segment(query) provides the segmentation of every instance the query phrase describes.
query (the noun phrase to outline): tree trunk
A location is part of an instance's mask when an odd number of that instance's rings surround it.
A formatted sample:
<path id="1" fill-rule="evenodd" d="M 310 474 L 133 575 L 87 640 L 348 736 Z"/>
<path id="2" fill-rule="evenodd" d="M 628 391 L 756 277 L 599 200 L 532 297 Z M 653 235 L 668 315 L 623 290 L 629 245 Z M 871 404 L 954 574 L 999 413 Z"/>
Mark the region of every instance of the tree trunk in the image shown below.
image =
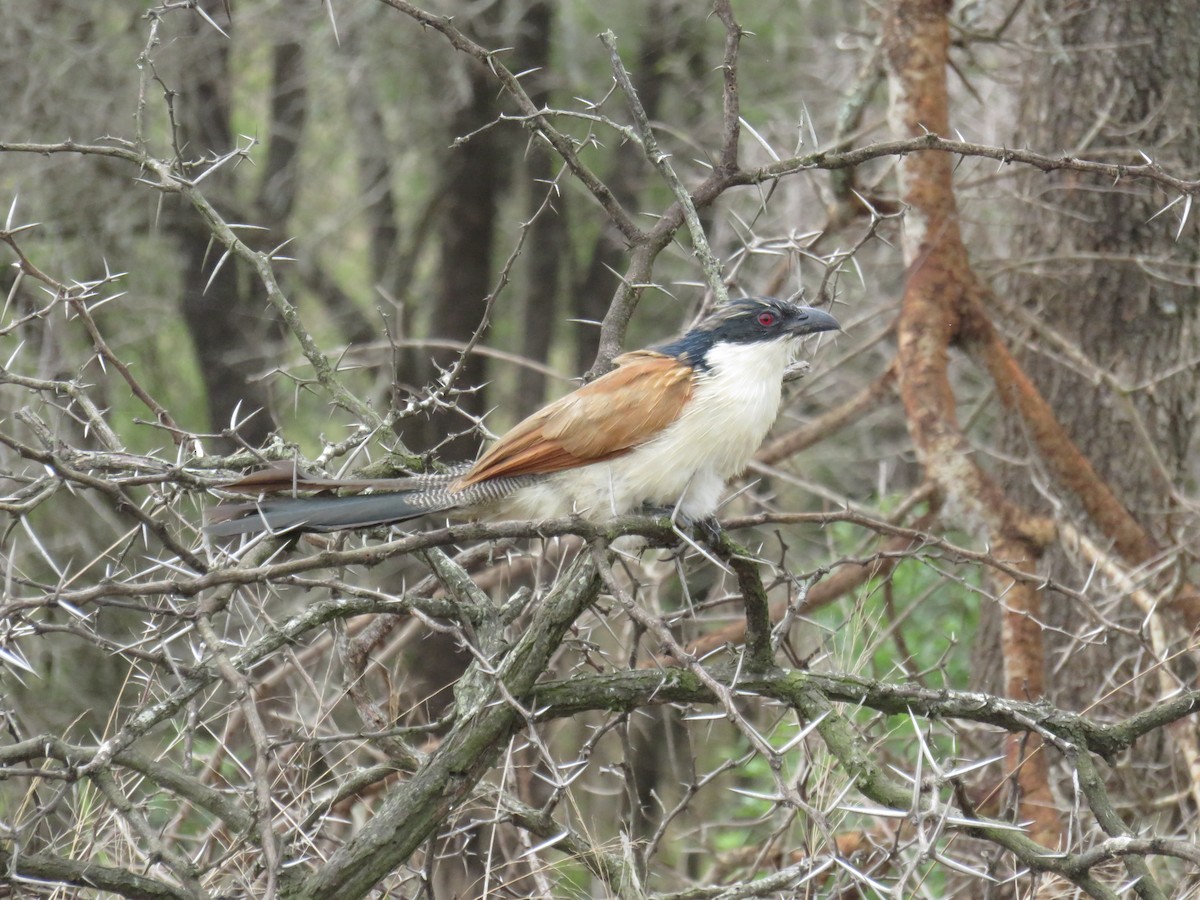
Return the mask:
<path id="1" fill-rule="evenodd" d="M 498 196 L 508 154 L 499 128 L 486 128 L 447 153 L 443 173 L 443 191 L 439 229 L 440 265 L 428 323 L 428 336 L 466 343 L 482 324 L 486 298 L 493 288 L 496 275 L 492 267 Z M 404 441 L 416 451 L 436 450 L 439 458 L 445 461 L 473 458 L 480 442 L 466 417 L 440 409 L 419 423 L 406 426 Z M 449 115 L 447 142 L 469 135 L 496 119 L 500 112 L 491 73 L 475 61 L 467 61 L 460 79 L 463 85 L 463 98 Z M 482 387 L 487 379 L 483 356 L 471 355 L 465 360 L 454 387 L 473 390 L 453 400 L 461 411 L 480 417 L 488 407 Z M 453 366 L 459 354 L 453 350 L 420 351 L 414 360 L 419 384 L 437 384 L 441 373 L 424 363 L 430 358 L 443 371 Z"/>
<path id="2" fill-rule="evenodd" d="M 1026 212 L 1017 229 L 1016 258 L 1036 260 L 1017 274 L 1012 295 L 1132 391 L 1131 398 L 1172 481 L 1181 476 L 1196 424 L 1197 371 L 1193 365 L 1173 369 L 1199 353 L 1197 266 L 1200 262 L 1200 218 L 1193 214 L 1177 236 L 1183 203 L 1154 218 L 1174 197 L 1063 175 L 1029 176 Z M 1130 0 L 1089 5 L 1046 0 L 1043 12 L 1058 23 L 1058 48 L 1038 58 L 1043 65 L 1024 90 L 1025 144 L 1117 162 L 1141 163 L 1140 149 L 1168 170 L 1195 174 L 1200 168 L 1200 17 L 1193 2 L 1142 3 Z M 1166 486 L 1151 463 L 1151 451 L 1108 386 L 1058 360 L 1039 357 L 1030 366 L 1058 415 L 1123 500 L 1159 539 L 1170 539 L 1159 515 L 1167 498 Z M 1105 428 L 1097 428 L 1097 412 L 1104 416 Z"/>
<path id="3" fill-rule="evenodd" d="M 1200 339 L 1197 267 L 1200 262 L 1200 226 L 1194 213 L 1180 226 L 1185 203 L 1155 216 L 1176 197 L 1060 172 L 1025 175 L 1012 257 L 1025 262 L 1013 278 L 1006 295 L 1027 312 L 1034 352 L 1027 352 L 1023 364 L 1071 436 L 1130 511 L 1163 547 L 1175 546 L 1173 485 L 1185 482 L 1196 423 Z M 1035 57 L 1022 93 L 1023 145 L 1117 163 L 1142 164 L 1141 150 L 1167 169 L 1193 178 L 1200 167 L 1200 22 L 1194 3 L 1123 0 L 1089 3 L 1042 0 L 1031 13 L 1044 34 L 1032 42 L 1048 49 Z M 1093 559 L 1077 559 L 1073 568 L 1057 553 L 1050 569 L 1054 580 L 1087 590 L 1106 621 L 1128 626 L 1127 633 L 1108 629 L 1088 637 L 1078 602 L 1056 594 L 1047 605 L 1047 698 L 1054 704 L 1083 710 L 1099 702 L 1113 714 L 1132 712 L 1164 689 L 1162 671 L 1146 677 L 1154 659 L 1170 654 L 1169 640 L 1146 655 L 1150 639 L 1132 635 L 1154 631 L 1168 616 L 1133 604 L 1128 587 L 1093 579 Z M 1023 470 L 1013 473 L 1014 495 L 1022 502 L 1045 509 L 1060 503 L 1074 511 L 1075 502 L 1056 496 L 1047 504 L 1045 483 Z M 1005 439 L 1008 449 L 1019 458 L 1028 447 L 1027 435 L 1011 424 Z M 1149 797 L 1148 782 L 1142 782 L 1129 796 Z M 1160 769 L 1163 757 L 1141 761 Z M 1136 765 L 1129 773 L 1139 779 L 1147 773 Z"/>
<path id="4" fill-rule="evenodd" d="M 563 214 L 566 194 L 558 194 L 550 183 L 561 166 L 561 161 L 535 140 L 529 144 L 525 172 L 529 188 L 528 217 L 533 220 L 526 244 L 526 286 L 522 298 L 521 354 L 527 359 L 541 363 L 548 360 L 560 308 L 559 299 L 562 263 L 569 251 L 566 224 Z M 523 78 L 525 86 L 535 104 L 545 106 L 549 102 L 550 92 L 546 77 L 550 59 L 553 7 L 543 0 L 534 0 L 523 17 L 517 48 L 523 70 L 530 73 Z M 546 376 L 532 367 L 519 370 L 514 415 L 520 417 L 532 412 L 545 401 Z"/>
<path id="5" fill-rule="evenodd" d="M 197 356 L 205 387 L 209 429 L 218 433 L 237 419 L 239 436 L 250 445 L 262 444 L 274 426 L 269 409 L 269 395 L 264 382 L 251 380 L 266 364 L 263 350 L 270 327 L 263 300 L 252 295 L 233 258 L 226 259 L 214 276 L 214 270 L 224 253 L 193 209 L 176 207 L 171 223 L 181 248 L 182 312 Z M 181 96 L 176 104 L 184 159 L 229 152 L 235 146 L 231 123 L 232 77 L 229 62 L 231 43 L 198 15 L 190 16 L 190 30 L 178 75 Z M 228 32 L 233 27 L 222 10 L 223 3 L 207 0 L 201 6 Z M 213 179 L 230 177 L 232 166 L 214 175 Z"/>

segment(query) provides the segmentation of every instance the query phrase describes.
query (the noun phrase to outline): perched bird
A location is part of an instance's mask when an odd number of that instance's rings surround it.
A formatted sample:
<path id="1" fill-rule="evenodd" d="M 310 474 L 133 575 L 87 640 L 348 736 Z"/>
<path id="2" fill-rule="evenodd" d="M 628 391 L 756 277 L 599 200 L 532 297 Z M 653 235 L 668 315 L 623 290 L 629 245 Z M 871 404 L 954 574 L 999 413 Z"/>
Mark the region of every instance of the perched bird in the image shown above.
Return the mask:
<path id="1" fill-rule="evenodd" d="M 490 519 L 538 519 L 574 515 L 596 524 L 648 507 L 673 509 L 686 521 L 700 521 L 715 513 L 727 480 L 744 469 L 777 417 L 784 374 L 802 336 L 841 328 L 830 313 L 772 298 L 743 298 L 717 309 L 680 338 L 616 357 L 614 370 L 534 413 L 507 432 L 473 464 L 447 472 L 380 481 L 296 478 L 291 486 L 275 469 L 227 486 L 237 490 L 287 489 L 360 491 L 352 495 L 274 498 L 218 506 L 210 512 L 205 531 L 216 537 L 261 531 L 331 531 L 396 523 L 435 512 Z"/>

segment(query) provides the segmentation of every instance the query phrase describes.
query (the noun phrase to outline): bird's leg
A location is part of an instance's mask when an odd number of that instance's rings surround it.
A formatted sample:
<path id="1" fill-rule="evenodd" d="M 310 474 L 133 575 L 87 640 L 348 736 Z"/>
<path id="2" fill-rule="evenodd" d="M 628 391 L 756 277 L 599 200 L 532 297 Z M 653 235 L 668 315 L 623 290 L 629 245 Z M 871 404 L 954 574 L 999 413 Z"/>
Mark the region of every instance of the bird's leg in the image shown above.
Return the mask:
<path id="1" fill-rule="evenodd" d="M 684 513 L 678 506 L 664 507 L 647 503 L 642 506 L 642 513 L 651 518 L 669 520 L 672 529 L 681 542 L 707 559 L 717 567 L 731 573 L 730 569 L 718 558 L 703 545 L 719 549 L 724 532 L 715 516 L 711 515 L 697 518 Z"/>

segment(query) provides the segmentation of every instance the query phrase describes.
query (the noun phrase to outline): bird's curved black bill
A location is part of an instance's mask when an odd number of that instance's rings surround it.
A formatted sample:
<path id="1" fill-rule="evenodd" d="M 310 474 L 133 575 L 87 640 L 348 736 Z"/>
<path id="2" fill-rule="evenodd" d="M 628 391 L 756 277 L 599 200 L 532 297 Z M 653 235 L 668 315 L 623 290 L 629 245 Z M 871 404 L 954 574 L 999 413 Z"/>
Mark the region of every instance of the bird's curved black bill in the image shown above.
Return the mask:
<path id="1" fill-rule="evenodd" d="M 811 307 L 800 307 L 791 325 L 791 331 L 797 335 L 805 335 L 827 331 L 841 331 L 841 325 L 829 312 Z"/>

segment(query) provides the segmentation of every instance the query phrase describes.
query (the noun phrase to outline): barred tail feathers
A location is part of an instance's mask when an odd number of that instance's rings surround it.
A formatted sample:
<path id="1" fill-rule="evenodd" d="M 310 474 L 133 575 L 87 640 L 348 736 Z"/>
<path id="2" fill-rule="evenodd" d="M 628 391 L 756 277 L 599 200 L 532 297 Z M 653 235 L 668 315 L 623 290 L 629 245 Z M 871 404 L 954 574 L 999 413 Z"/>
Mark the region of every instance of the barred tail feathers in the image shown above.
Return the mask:
<path id="1" fill-rule="evenodd" d="M 331 496 L 268 498 L 252 502 L 219 505 L 209 511 L 203 530 L 213 538 L 266 531 L 277 532 L 299 531 L 322 532 L 394 524 L 418 518 L 424 515 L 466 508 L 473 514 L 504 512 L 503 501 L 516 491 L 540 481 L 541 475 L 497 478 L 458 489 L 449 487 L 459 473 L 445 473 L 431 476 L 417 476 L 410 480 L 415 485 L 408 490 Z"/>

